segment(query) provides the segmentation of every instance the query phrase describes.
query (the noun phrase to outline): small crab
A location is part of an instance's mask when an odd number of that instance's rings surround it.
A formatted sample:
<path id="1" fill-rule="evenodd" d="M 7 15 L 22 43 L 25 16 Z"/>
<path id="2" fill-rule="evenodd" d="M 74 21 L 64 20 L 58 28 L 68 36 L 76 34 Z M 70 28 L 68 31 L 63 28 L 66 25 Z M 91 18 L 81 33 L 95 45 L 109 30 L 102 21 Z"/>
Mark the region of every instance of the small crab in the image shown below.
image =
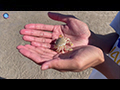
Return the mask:
<path id="1" fill-rule="evenodd" d="M 70 48 L 67 48 L 66 45 L 67 43 L 67 45 L 70 44 L 68 45 L 73 46 L 73 44 L 70 40 L 70 39 L 61 35 L 59 35 L 59 37 L 55 42 L 54 47 L 58 53 L 63 52 L 61 53 L 65 53 L 65 51 L 72 51 L 74 49 Z"/>

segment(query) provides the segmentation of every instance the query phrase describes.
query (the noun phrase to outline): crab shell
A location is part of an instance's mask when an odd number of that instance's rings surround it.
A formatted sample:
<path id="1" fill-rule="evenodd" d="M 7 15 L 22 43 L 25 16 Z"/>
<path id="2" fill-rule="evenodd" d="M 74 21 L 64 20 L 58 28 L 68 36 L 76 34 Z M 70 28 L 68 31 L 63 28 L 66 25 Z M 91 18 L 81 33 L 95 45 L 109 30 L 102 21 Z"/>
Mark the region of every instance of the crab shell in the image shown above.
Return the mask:
<path id="1" fill-rule="evenodd" d="M 71 48 L 67 48 L 66 45 L 66 44 L 70 44 L 71 47 L 73 45 L 69 38 L 65 37 L 64 38 L 61 34 L 59 37 L 55 42 L 54 48 L 58 50 L 56 50 L 59 54 L 62 50 L 62 53 L 65 53 L 65 51 L 72 51 L 72 49 Z"/>

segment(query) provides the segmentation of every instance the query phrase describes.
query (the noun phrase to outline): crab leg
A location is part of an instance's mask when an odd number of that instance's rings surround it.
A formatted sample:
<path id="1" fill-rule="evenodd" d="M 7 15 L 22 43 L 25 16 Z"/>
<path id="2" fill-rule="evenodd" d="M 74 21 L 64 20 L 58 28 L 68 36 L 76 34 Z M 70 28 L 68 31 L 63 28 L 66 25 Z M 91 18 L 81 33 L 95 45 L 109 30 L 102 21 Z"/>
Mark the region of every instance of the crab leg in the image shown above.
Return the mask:
<path id="1" fill-rule="evenodd" d="M 73 43 L 71 41 L 67 41 L 68 44 L 69 42 L 70 46 L 73 46 Z"/>
<path id="2" fill-rule="evenodd" d="M 73 44 L 69 38 L 64 38 L 66 39 L 66 43 L 69 43 L 72 47 L 73 45 Z"/>
<path id="3" fill-rule="evenodd" d="M 70 45 L 73 46 L 73 44 L 70 40 Z"/>
<path id="4" fill-rule="evenodd" d="M 66 51 L 70 50 L 69 49 L 68 50 L 66 46 L 64 46 L 65 50 Z"/>
<path id="5" fill-rule="evenodd" d="M 62 53 L 66 53 L 64 51 L 64 46 L 60 49 L 62 49 Z"/>
<path id="6" fill-rule="evenodd" d="M 56 52 L 57 50 L 58 54 L 60 52 L 60 48 L 57 48 Z"/>
<path id="7" fill-rule="evenodd" d="M 72 51 L 74 49 L 70 48 L 66 48 L 66 47 L 65 45 L 65 50 L 68 51 Z"/>

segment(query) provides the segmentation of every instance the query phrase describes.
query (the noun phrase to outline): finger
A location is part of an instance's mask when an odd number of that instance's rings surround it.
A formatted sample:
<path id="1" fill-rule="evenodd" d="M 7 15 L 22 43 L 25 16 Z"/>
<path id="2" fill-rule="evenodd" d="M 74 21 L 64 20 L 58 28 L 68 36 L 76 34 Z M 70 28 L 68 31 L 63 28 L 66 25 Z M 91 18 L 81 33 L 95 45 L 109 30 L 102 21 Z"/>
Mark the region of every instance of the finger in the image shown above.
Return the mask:
<path id="1" fill-rule="evenodd" d="M 16 49 L 27 49 L 28 51 L 28 47 L 21 45 L 20 45 L 16 47 L 18 48 Z"/>
<path id="2" fill-rule="evenodd" d="M 51 54 L 53 56 L 57 54 L 58 53 L 50 49 L 41 47 L 36 47 L 47 54 L 45 55 L 50 55 Z"/>
<path id="3" fill-rule="evenodd" d="M 38 42 L 40 43 L 36 42 L 31 42 L 31 45 L 35 46 L 40 47 L 50 48 L 52 46 L 48 43 L 42 43 Z"/>
<path id="4" fill-rule="evenodd" d="M 16 47 L 18 48 L 16 49 L 27 48 L 22 45 L 20 45 Z"/>
<path id="5" fill-rule="evenodd" d="M 24 26 L 26 27 L 24 28 L 29 29 L 37 29 L 42 30 L 53 31 L 54 27 L 54 25 L 50 25 L 40 24 L 28 24 Z"/>
<path id="6" fill-rule="evenodd" d="M 39 53 L 35 51 L 37 50 L 39 50 L 34 47 L 35 46 L 27 45 L 24 46 L 21 45 L 16 48 L 18 48 L 20 53 L 25 56 L 29 58 L 33 61 L 38 64 L 40 64 L 53 58 L 52 56 L 50 57 L 51 56 L 44 54 L 43 56 L 43 52 Z M 42 53 L 42 54 L 41 55 L 41 53 Z"/>
<path id="7" fill-rule="evenodd" d="M 29 52 L 38 53 L 36 52 L 35 51 L 33 48 L 27 46 L 30 46 L 28 45 L 24 45 L 26 46 L 21 45 L 17 46 L 17 49 L 21 50 L 19 49 L 25 49 L 31 51 Z"/>
<path id="8" fill-rule="evenodd" d="M 65 15 L 57 13 L 49 12 L 48 11 L 48 15 L 51 19 L 64 22 L 67 23 L 68 22 L 70 18 L 76 18 L 74 16 L 70 15 Z"/>
<path id="9" fill-rule="evenodd" d="M 36 47 L 29 45 L 25 45 L 26 47 L 35 51 L 39 54 L 40 54 L 41 57 L 47 57 L 45 58 L 49 57 L 53 57 L 56 53 L 57 55 L 57 53 L 49 49 L 41 47 Z"/>
<path id="10" fill-rule="evenodd" d="M 50 68 L 58 70 L 66 70 L 69 71 L 67 70 L 71 71 L 76 69 L 76 63 L 72 61 L 74 60 L 63 59 L 65 60 L 63 60 L 59 59 L 56 59 L 49 61 L 43 64 L 41 68 L 43 70 L 50 69 Z"/>
<path id="11" fill-rule="evenodd" d="M 23 55 L 31 59 L 32 60 L 37 63 L 42 63 L 42 60 L 40 56 L 39 55 L 29 51 L 30 50 L 24 49 L 20 49 L 19 52 Z"/>
<path id="12" fill-rule="evenodd" d="M 28 44 L 29 45 L 25 45 L 25 47 L 26 47 L 35 51 L 36 51 L 36 47 L 32 46 Z"/>
<path id="13" fill-rule="evenodd" d="M 22 29 L 20 32 L 20 34 L 25 35 L 37 36 L 41 37 L 52 38 L 52 33 L 43 31 L 34 30 L 26 29 Z"/>
<path id="14" fill-rule="evenodd" d="M 24 37 L 23 35 L 23 40 L 28 41 L 38 42 L 45 43 L 51 43 L 52 41 L 52 39 L 48 39 L 44 38 L 40 37 L 42 38 L 32 37 L 34 36 L 29 36 L 25 35 Z"/>
<path id="15" fill-rule="evenodd" d="M 29 49 L 34 51 L 35 53 L 39 54 L 41 58 L 45 58 L 49 60 L 50 59 L 52 59 L 54 55 L 52 50 L 46 49 L 48 48 L 39 47 L 35 47 L 28 44 L 29 45 L 26 45 L 24 46 L 28 48 L 29 51 Z M 55 52 L 54 51 L 54 53 L 55 53 Z M 43 59 L 43 61 L 44 61 L 44 60 Z"/>

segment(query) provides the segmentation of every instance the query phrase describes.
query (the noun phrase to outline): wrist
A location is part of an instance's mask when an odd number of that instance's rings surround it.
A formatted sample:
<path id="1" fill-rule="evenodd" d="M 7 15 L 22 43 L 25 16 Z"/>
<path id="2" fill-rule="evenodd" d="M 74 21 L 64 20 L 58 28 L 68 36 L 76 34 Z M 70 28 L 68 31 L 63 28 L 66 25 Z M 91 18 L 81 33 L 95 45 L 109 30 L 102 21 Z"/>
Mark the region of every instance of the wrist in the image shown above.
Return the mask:
<path id="1" fill-rule="evenodd" d="M 91 34 L 89 38 L 89 43 L 87 44 L 92 45 L 96 46 L 95 45 L 95 42 L 97 37 L 96 37 L 95 33 L 90 30 Z"/>
<path id="2" fill-rule="evenodd" d="M 99 48 L 95 47 L 97 48 L 96 51 L 97 55 L 96 53 L 96 61 L 95 59 L 96 63 L 92 66 L 94 68 L 98 65 L 104 62 L 105 61 L 104 56 L 104 55 L 103 51 Z"/>

